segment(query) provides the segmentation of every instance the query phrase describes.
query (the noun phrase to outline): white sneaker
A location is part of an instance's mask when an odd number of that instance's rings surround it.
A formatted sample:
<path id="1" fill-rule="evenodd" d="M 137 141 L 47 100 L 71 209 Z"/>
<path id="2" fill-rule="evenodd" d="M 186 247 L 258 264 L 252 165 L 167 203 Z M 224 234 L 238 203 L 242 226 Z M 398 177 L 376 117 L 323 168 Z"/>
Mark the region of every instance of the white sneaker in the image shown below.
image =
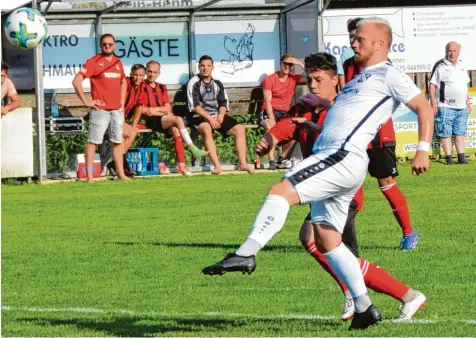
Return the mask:
<path id="1" fill-rule="evenodd" d="M 297 159 L 293 157 L 294 158 L 291 158 L 292 167 L 294 167 L 299 164 L 302 160 L 303 159 Z"/>
<path id="2" fill-rule="evenodd" d="M 353 318 L 354 314 L 354 302 L 352 298 L 346 298 L 348 297 L 345 298 L 344 309 L 341 317 L 344 322 L 349 320 Z"/>
<path id="3" fill-rule="evenodd" d="M 407 322 L 411 321 L 413 317 L 418 311 L 423 309 L 425 307 L 426 303 L 426 298 L 421 292 L 417 291 L 415 291 L 417 295 L 412 301 L 403 304 L 400 308 L 400 314 L 399 318 L 394 321 L 399 322 Z"/>
<path id="4" fill-rule="evenodd" d="M 292 164 L 291 160 L 290 160 L 285 159 L 285 160 L 281 161 L 283 162 L 277 163 L 277 167 L 280 169 L 291 169 L 293 165 Z"/>

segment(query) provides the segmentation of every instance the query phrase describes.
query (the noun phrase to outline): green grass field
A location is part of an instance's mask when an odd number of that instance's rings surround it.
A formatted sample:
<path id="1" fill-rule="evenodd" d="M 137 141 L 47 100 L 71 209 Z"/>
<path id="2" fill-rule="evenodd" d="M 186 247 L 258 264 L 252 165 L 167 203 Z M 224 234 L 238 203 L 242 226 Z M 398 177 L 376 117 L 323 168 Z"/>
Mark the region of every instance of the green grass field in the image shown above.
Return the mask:
<path id="1" fill-rule="evenodd" d="M 73 183 L 45 185 L 2 186 L 2 336 L 357 336 L 476 336 L 476 223 L 475 212 L 476 164 L 449 167 L 434 162 L 429 173 L 419 178 L 411 177 L 409 165 L 401 165 L 398 183 L 408 198 L 413 223 L 422 238 L 416 252 L 404 253 L 397 249 L 401 233 L 388 204 L 372 179 L 367 178 L 365 208 L 357 218 L 357 224 L 361 255 L 388 269 L 395 276 L 426 294 L 429 303 L 412 324 L 395 324 L 390 321 L 398 315 L 398 302 L 386 296 L 371 292 L 371 297 L 386 319 L 382 324 L 363 332 L 348 332 L 348 324 L 339 320 L 344 300 L 336 284 L 299 245 L 298 230 L 308 210 L 305 206 L 293 207 L 284 229 L 257 258 L 257 269 L 252 275 L 230 274 L 212 277 L 203 275 L 200 270 L 234 250 L 247 235 L 269 187 L 280 178 L 281 173 L 211 177 L 137 179 L 130 183 L 105 181 L 92 185 Z"/>

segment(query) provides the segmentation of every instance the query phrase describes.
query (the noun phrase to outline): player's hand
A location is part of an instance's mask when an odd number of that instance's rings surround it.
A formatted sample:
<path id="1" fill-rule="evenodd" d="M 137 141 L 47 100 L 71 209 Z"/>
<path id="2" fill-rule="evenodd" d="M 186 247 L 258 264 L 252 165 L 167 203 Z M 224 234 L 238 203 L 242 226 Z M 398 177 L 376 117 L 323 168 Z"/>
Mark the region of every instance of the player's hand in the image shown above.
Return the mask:
<path id="1" fill-rule="evenodd" d="M 412 175 L 417 176 L 429 170 L 429 157 L 428 152 L 424 151 L 417 151 L 412 161 Z"/>
<path id="2" fill-rule="evenodd" d="M 221 114 L 217 117 L 216 121 L 221 125 L 223 122 L 225 115 L 221 115 Z"/>
<path id="3" fill-rule="evenodd" d="M 258 156 L 263 156 L 269 153 L 270 149 L 270 143 L 268 139 L 269 138 L 269 134 L 265 134 L 258 143 L 255 148 L 255 151 Z"/>
<path id="4" fill-rule="evenodd" d="M 330 107 L 330 101 L 326 99 L 324 99 L 314 94 L 310 93 L 307 94 L 301 98 L 301 102 L 304 104 L 308 105 L 310 107 L 315 108 L 319 107 L 328 108 Z"/>
<path id="5" fill-rule="evenodd" d="M 7 113 L 9 112 L 7 107 L 3 106 L 2 105 L 1 110 L 2 117 L 5 115 L 9 114 Z"/>
<path id="6" fill-rule="evenodd" d="M 435 117 L 438 113 L 438 107 L 436 103 L 431 103 L 431 106 Z"/>
<path id="7" fill-rule="evenodd" d="M 101 109 L 98 107 L 105 105 L 103 101 L 99 100 L 87 100 L 86 105 L 88 108 L 92 108 L 97 110 Z"/>
<path id="8" fill-rule="evenodd" d="M 274 119 L 270 119 L 269 117 L 266 121 L 267 130 L 269 130 L 274 127 L 275 123 L 276 125 L 276 120 Z"/>
<path id="9" fill-rule="evenodd" d="M 146 117 L 151 117 L 155 115 L 154 109 L 149 107 L 144 107 L 143 115 L 148 116 Z"/>
<path id="10" fill-rule="evenodd" d="M 220 129 L 221 125 L 221 123 L 217 121 L 218 120 L 213 117 L 210 117 L 209 120 L 209 124 L 211 125 L 212 129 Z"/>

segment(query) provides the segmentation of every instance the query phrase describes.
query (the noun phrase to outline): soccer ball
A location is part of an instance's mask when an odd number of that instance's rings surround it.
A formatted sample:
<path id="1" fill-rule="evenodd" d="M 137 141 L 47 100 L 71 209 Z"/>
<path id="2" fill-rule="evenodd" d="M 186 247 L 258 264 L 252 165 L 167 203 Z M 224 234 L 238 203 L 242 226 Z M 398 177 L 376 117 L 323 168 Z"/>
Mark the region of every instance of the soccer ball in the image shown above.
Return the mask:
<path id="1" fill-rule="evenodd" d="M 46 20 L 42 14 L 37 10 L 25 7 L 25 8 L 16 9 L 9 15 L 5 22 L 5 34 L 10 43 L 15 46 L 26 50 L 35 48 L 41 44 L 48 36 L 48 29 Z"/>

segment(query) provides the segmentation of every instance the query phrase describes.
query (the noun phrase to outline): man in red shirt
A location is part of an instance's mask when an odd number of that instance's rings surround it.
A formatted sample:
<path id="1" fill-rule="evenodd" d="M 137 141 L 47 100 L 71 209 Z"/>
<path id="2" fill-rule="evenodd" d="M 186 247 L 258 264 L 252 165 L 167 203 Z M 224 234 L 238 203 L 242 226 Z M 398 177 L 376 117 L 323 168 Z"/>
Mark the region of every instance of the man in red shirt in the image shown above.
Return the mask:
<path id="1" fill-rule="evenodd" d="M 161 66 L 159 62 L 155 61 L 149 61 L 146 66 L 147 70 L 147 77 L 138 99 L 138 105 L 135 109 L 132 126 L 137 127 L 142 115 L 146 115 L 146 126 L 154 131 L 168 134 L 173 136 L 178 162 L 178 172 L 186 176 L 193 175 L 186 166 L 184 147 L 183 141 L 196 158 L 204 156 L 209 153 L 195 146 L 192 141 L 188 131 L 185 126 L 184 120 L 180 117 L 172 114 L 171 106 L 168 92 L 166 86 L 156 81 L 160 73 Z"/>
<path id="2" fill-rule="evenodd" d="M 299 60 L 295 58 L 290 54 L 285 54 L 281 57 L 280 70 L 266 77 L 263 82 L 263 95 L 264 101 L 258 119 L 259 124 L 267 131 L 273 127 L 279 119 L 282 119 L 290 107 L 295 90 L 302 78 L 301 75 L 292 72 L 294 66 L 299 65 L 302 69 L 305 65 Z M 287 154 L 294 144 L 294 140 L 284 144 L 282 153 L 278 159 L 278 166 L 286 158 Z M 275 158 L 274 150 L 268 154 L 269 160 L 269 169 L 274 170 L 277 168 Z"/>
<path id="3" fill-rule="evenodd" d="M 103 137 L 109 128 L 109 136 L 112 146 L 113 158 L 117 168 L 117 174 L 118 178 L 126 181 L 130 180 L 125 174 L 123 168 L 123 149 L 122 145 L 123 137 L 124 107 L 127 88 L 127 84 L 122 62 L 114 55 L 115 43 L 115 39 L 113 35 L 109 34 L 103 34 L 100 39 L 101 53 L 87 60 L 83 67 L 73 80 L 73 86 L 79 98 L 86 106 L 90 108 L 89 119 L 88 142 L 85 150 L 87 173 L 88 177 L 87 182 L 93 182 L 93 163 L 97 146 L 103 142 Z M 85 78 L 90 78 L 91 86 L 91 99 L 86 98 L 82 85 Z"/>
<path id="4" fill-rule="evenodd" d="M 337 94 L 335 89 L 338 82 L 336 60 L 332 55 L 324 53 L 316 53 L 305 58 L 307 77 L 310 94 L 304 97 L 301 102 L 292 107 L 287 115 L 265 134 L 256 147 L 256 151 L 259 155 L 263 156 L 279 143 L 284 141 L 295 140 L 299 142 L 304 159 L 312 154 L 312 148 L 322 129 L 327 112 L 327 108 L 331 106 Z M 362 271 L 366 285 L 374 291 L 387 294 L 403 303 L 399 318 L 409 320 L 420 308 L 425 300 L 424 296 L 393 277 L 386 271 L 375 264 L 359 258 Z M 316 249 L 311 215 L 311 211 L 305 219 L 300 232 L 300 241 L 309 254 L 331 275 L 338 284 L 345 296 L 344 309 L 341 319 L 345 321 L 352 319 L 354 312 L 354 303 L 348 288 L 335 274 L 324 255 Z M 363 203 L 363 189 L 360 187 L 349 207 L 349 211 L 342 238 L 343 242 L 355 256 L 359 257 L 355 225 L 355 218 Z"/>
<path id="5" fill-rule="evenodd" d="M 146 68 L 141 64 L 134 64 L 131 68 L 130 77 L 127 78 L 127 90 L 124 113 L 123 138 L 124 138 L 123 147 L 124 154 L 123 158 L 124 168 L 126 175 L 131 176 L 136 175 L 128 165 L 126 158 L 126 154 L 132 145 L 139 131 L 139 129 L 132 126 L 132 124 L 127 123 L 126 120 L 132 118 L 136 107 L 139 103 L 139 95 L 141 92 L 145 75 Z"/>
<path id="6" fill-rule="evenodd" d="M 398 175 L 396 154 L 395 153 L 396 139 L 393 122 L 391 117 L 381 128 L 374 139 L 369 145 L 367 152 L 369 159 L 369 164 L 368 171 L 371 176 L 377 179 L 380 188 L 392 208 L 395 217 L 402 231 L 403 237 L 400 242 L 401 249 L 405 251 L 410 251 L 415 249 L 419 240 L 419 236 L 412 226 L 406 197 L 398 187 L 394 178 Z M 354 56 L 343 62 L 343 66 L 345 81 L 346 84 L 361 72 L 361 68 L 354 60 Z M 356 32 L 349 31 L 350 36 Z"/>

